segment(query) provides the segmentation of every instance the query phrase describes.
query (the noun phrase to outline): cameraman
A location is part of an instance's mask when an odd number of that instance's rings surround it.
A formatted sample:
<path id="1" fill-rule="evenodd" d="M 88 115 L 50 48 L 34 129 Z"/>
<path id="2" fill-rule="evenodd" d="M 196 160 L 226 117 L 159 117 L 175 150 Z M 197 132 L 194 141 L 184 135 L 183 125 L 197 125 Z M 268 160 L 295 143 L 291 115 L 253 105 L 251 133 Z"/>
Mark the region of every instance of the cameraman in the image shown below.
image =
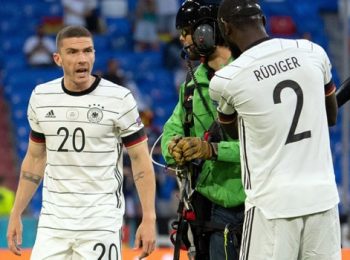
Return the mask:
<path id="1" fill-rule="evenodd" d="M 171 116 L 164 126 L 162 141 L 162 153 L 168 165 L 191 165 L 191 169 L 196 168 L 192 175 L 196 175 L 194 191 L 191 201 L 196 218 L 194 221 L 189 221 L 194 240 L 195 250 L 195 259 L 213 259 L 217 260 L 232 259 L 238 259 L 238 253 L 240 242 L 240 231 L 243 224 L 245 194 L 242 188 L 239 147 L 239 140 L 228 139 L 215 123 L 217 117 L 216 108 L 210 99 L 208 91 L 209 82 L 214 73 L 232 60 L 232 56 L 236 57 L 240 54 L 226 47 L 220 34 L 216 18 L 220 1 L 206 0 L 186 0 L 179 9 L 176 19 L 176 27 L 181 31 L 180 40 L 183 45 L 182 57 L 188 61 L 189 71 L 186 81 L 181 85 L 179 92 L 179 100 Z M 200 61 L 200 65 L 193 72 L 190 61 Z M 224 228 L 210 230 L 210 225 L 216 226 L 220 225 Z M 197 223 L 210 223 L 201 226 Z M 193 166 L 194 160 L 198 166 Z M 231 232 L 227 232 L 230 228 Z"/>

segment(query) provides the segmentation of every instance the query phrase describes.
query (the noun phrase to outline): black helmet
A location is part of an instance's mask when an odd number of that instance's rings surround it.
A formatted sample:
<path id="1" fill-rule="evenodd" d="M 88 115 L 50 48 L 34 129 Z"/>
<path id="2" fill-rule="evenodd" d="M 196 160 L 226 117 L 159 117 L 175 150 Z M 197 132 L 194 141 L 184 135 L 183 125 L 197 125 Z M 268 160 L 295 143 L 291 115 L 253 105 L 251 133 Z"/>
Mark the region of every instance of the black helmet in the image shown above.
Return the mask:
<path id="1" fill-rule="evenodd" d="M 199 21 L 203 19 L 210 19 L 217 20 L 218 9 L 220 2 L 219 0 L 186 0 L 181 6 L 177 13 L 176 20 L 176 28 L 179 29 L 186 27 L 191 27 Z"/>
<path id="2" fill-rule="evenodd" d="M 191 33 L 194 39 L 193 40 L 200 54 L 204 55 L 208 55 L 212 53 L 217 45 L 223 45 L 224 41 L 219 31 L 218 27 L 217 18 L 218 10 L 221 0 L 186 0 L 181 6 L 177 13 L 176 20 L 176 28 L 181 29 L 187 27 L 191 28 Z M 206 26 L 209 25 L 210 27 Z"/>

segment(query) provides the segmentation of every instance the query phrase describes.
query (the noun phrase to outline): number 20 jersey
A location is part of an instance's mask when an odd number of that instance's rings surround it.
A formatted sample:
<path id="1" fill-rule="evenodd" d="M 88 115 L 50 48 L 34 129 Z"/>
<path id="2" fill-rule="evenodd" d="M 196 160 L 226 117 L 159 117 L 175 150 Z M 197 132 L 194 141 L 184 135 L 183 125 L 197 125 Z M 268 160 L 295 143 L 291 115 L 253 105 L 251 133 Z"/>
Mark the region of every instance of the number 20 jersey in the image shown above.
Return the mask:
<path id="1" fill-rule="evenodd" d="M 129 90 L 103 79 L 97 78 L 91 87 L 85 91 L 76 93 L 68 91 L 64 86 L 62 78 L 37 86 L 32 93 L 28 110 L 28 118 L 32 130 L 31 139 L 38 142 L 45 141 L 47 154 L 47 163 L 45 171 L 43 187 L 43 202 L 38 227 L 47 230 L 55 230 L 56 235 L 66 237 L 66 232 L 75 231 L 85 231 L 84 238 L 88 233 L 97 235 L 98 232 L 115 232 L 121 227 L 124 210 L 124 200 L 122 192 L 123 175 L 122 146 L 130 146 L 146 139 L 135 101 Z"/>
<path id="2" fill-rule="evenodd" d="M 237 59 L 222 69 L 217 71 L 210 84 L 210 94 L 212 99 L 218 103 L 218 111 L 228 116 L 238 112 L 239 136 L 241 145 L 242 179 L 247 195 L 246 206 L 247 210 L 253 206 L 259 207 L 267 218 L 279 218 L 300 216 L 330 209 L 339 202 L 339 198 L 335 181 L 330 145 L 327 117 L 325 107 L 325 95 L 335 90 L 331 77 L 331 65 L 328 57 L 323 49 L 318 45 L 306 40 L 268 39 L 248 49 Z"/>

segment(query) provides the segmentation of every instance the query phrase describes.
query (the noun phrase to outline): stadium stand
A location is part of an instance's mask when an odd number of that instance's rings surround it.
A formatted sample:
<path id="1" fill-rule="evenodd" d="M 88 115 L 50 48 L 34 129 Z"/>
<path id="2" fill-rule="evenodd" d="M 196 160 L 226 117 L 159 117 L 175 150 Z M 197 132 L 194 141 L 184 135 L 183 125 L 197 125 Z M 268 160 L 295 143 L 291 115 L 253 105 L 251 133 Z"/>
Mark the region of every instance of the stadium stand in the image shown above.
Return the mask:
<path id="1" fill-rule="evenodd" d="M 15 151 L 12 149 L 13 145 L 13 140 L 11 132 L 11 128 L 9 114 L 9 108 L 6 101 L 5 101 L 2 89 L 0 89 L 0 138 L 0 156 L 1 160 L 0 167 L 0 176 L 4 178 L 4 182 L 7 187 L 14 190 L 17 186 L 16 167 L 17 164 Z"/>

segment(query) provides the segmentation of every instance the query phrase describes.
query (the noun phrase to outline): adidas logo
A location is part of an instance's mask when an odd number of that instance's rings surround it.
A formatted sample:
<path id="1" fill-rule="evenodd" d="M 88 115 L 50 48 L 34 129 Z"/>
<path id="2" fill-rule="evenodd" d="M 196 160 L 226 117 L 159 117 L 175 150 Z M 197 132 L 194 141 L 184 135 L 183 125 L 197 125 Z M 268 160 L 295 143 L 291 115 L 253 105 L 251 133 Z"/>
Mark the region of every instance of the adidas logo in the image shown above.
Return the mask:
<path id="1" fill-rule="evenodd" d="M 56 117 L 53 110 L 51 110 L 46 114 L 45 118 L 56 118 Z"/>

